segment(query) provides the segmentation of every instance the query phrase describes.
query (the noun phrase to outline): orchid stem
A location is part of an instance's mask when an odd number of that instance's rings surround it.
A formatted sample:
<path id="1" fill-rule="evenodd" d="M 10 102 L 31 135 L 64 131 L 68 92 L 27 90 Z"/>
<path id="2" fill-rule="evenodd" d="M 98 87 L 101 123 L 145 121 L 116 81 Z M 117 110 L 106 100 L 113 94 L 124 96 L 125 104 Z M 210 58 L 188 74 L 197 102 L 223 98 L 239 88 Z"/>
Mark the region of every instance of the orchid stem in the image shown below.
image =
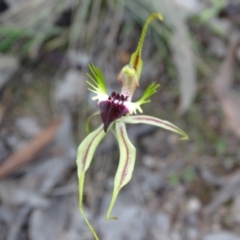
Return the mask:
<path id="1" fill-rule="evenodd" d="M 79 209 L 84 219 L 93 235 L 95 239 L 95 240 L 99 240 L 99 239 L 94 229 L 88 220 L 83 209 L 83 194 L 84 184 L 85 174 L 83 173 L 80 178 L 79 181 Z"/>

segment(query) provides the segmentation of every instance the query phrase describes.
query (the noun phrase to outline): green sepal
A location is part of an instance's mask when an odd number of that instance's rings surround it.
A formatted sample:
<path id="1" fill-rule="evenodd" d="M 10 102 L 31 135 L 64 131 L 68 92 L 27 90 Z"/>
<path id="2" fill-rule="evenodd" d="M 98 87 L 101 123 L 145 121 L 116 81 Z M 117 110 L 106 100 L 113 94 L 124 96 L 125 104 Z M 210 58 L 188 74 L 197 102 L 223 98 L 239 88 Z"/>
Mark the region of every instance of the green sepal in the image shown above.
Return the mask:
<path id="1" fill-rule="evenodd" d="M 126 123 L 133 124 L 147 124 L 152 125 L 163 128 L 165 129 L 179 134 L 182 135 L 181 141 L 182 140 L 186 140 L 188 139 L 188 135 L 182 130 L 178 127 L 171 123 L 167 121 L 156 118 L 151 116 L 143 115 L 138 115 L 134 116 L 129 116 L 121 118 L 121 121 Z"/>
<path id="2" fill-rule="evenodd" d="M 106 134 L 103 129 L 103 125 L 99 126 L 96 130 L 92 132 L 83 140 L 78 149 L 76 164 L 77 162 L 77 168 L 79 184 L 79 209 L 84 218 L 84 219 L 95 238 L 97 240 L 99 239 L 94 229 L 88 220 L 83 209 L 83 203 L 84 183 L 85 173 L 89 167 L 93 158 L 94 153 L 97 147 L 103 138 Z"/>
<path id="3" fill-rule="evenodd" d="M 116 122 L 116 137 L 118 141 L 119 146 L 120 158 L 118 168 L 115 176 L 114 183 L 114 187 L 112 196 L 110 204 L 106 215 L 106 219 L 109 220 L 114 220 L 118 218 L 114 217 L 111 217 L 111 213 L 116 200 L 121 188 L 127 184 L 131 179 L 134 168 L 136 156 L 136 150 L 135 148 L 129 139 L 127 134 L 126 127 L 124 123 L 119 121 L 120 122 Z"/>
<path id="4" fill-rule="evenodd" d="M 161 14 L 157 13 L 154 13 L 150 15 L 144 25 L 138 45 L 136 51 L 131 55 L 130 64 L 136 71 L 137 72 L 138 82 L 140 79 L 141 74 L 143 63 L 141 56 L 143 46 L 147 31 L 148 27 L 148 26 L 152 20 L 153 21 L 156 17 L 157 18 L 162 21 L 163 20 L 163 16 Z"/>

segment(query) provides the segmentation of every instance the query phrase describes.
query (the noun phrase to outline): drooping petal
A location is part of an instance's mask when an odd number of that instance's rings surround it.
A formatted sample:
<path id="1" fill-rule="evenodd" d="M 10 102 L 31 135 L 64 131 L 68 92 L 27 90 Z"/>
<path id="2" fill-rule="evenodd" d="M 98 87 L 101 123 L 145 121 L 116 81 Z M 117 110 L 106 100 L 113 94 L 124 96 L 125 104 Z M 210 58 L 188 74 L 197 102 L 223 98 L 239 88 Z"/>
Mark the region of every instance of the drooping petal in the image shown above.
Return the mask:
<path id="1" fill-rule="evenodd" d="M 134 116 L 129 116 L 121 118 L 121 121 L 131 124 L 148 124 L 163 128 L 165 129 L 179 134 L 182 135 L 181 141 L 182 140 L 186 140 L 188 139 L 188 135 L 182 130 L 178 127 L 171 123 L 167 121 L 156 118 L 151 116 L 143 115 L 138 115 Z"/>
<path id="2" fill-rule="evenodd" d="M 118 168 L 115 176 L 113 193 L 109 208 L 108 209 L 106 217 L 107 220 L 112 219 L 118 219 L 115 217 L 111 217 L 111 213 L 116 200 L 119 193 L 120 189 L 130 181 L 134 167 L 136 156 L 136 150 L 132 143 L 130 141 L 128 137 L 125 125 L 123 122 L 119 121 L 120 122 L 116 122 L 116 137 L 118 141 L 120 154 L 120 158 Z"/>
<path id="3" fill-rule="evenodd" d="M 78 148 L 77 159 L 76 164 L 77 162 L 77 168 L 79 184 L 79 209 L 85 220 L 88 226 L 95 238 L 96 239 L 98 239 L 97 235 L 95 231 L 87 219 L 83 209 L 83 199 L 84 183 L 85 173 L 89 167 L 90 165 L 95 151 L 100 142 L 106 134 L 103 129 L 103 125 L 99 127 L 94 131 L 89 134 L 83 141 Z"/>

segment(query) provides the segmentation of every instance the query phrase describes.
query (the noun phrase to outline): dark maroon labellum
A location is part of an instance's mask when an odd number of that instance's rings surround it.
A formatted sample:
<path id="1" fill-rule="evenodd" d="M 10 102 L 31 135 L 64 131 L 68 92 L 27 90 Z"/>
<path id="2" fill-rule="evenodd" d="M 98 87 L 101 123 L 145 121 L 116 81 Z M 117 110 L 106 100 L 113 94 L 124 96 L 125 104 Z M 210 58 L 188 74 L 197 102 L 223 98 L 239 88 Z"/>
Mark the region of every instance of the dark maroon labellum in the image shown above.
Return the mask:
<path id="1" fill-rule="evenodd" d="M 99 105 L 101 117 L 102 121 L 104 125 L 104 131 L 107 132 L 107 130 L 110 124 L 117 119 L 125 115 L 129 112 L 127 108 L 125 107 L 123 103 L 127 100 L 128 97 L 124 97 L 124 96 L 114 92 L 109 96 L 108 100 L 100 102 Z"/>

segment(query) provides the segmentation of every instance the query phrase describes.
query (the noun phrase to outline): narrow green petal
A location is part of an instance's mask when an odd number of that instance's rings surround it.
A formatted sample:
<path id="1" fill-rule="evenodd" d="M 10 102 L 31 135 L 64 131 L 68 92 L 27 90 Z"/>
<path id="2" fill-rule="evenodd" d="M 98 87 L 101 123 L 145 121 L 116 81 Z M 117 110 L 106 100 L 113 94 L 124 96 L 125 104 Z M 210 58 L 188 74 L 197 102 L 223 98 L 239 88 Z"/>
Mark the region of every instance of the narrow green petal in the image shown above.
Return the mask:
<path id="1" fill-rule="evenodd" d="M 87 81 L 90 87 L 90 91 L 91 91 L 97 94 L 107 94 L 107 90 L 105 81 L 102 73 L 100 69 L 95 66 L 96 65 L 91 64 L 90 66 L 89 64 L 89 68 L 91 72 L 91 76 L 89 73 L 88 76 L 91 81 Z"/>
<path id="2" fill-rule="evenodd" d="M 118 167 L 114 182 L 114 188 L 112 197 L 109 208 L 108 209 L 106 217 L 107 220 L 114 219 L 118 219 L 115 217 L 111 217 L 111 213 L 116 200 L 121 188 L 127 184 L 130 181 L 134 167 L 136 156 L 136 150 L 132 143 L 130 141 L 128 137 L 125 125 L 123 122 L 119 121 L 120 122 L 116 122 L 116 137 L 118 141 L 120 154 L 120 158 Z"/>
<path id="3" fill-rule="evenodd" d="M 140 99 L 136 102 L 140 104 L 140 105 L 143 104 L 150 102 L 149 98 L 155 93 L 157 92 L 157 90 L 160 86 L 160 84 L 155 83 L 157 82 L 152 82 L 147 88 Z"/>
<path id="4" fill-rule="evenodd" d="M 94 84 L 88 81 L 86 81 L 87 84 L 89 84 L 90 87 L 87 89 L 95 93 L 97 93 L 98 90 L 98 87 L 96 87 Z M 91 88 L 90 88 L 91 87 Z"/>
<path id="5" fill-rule="evenodd" d="M 138 115 L 136 116 L 129 116 L 121 118 L 121 121 L 131 124 L 147 124 L 152 125 L 163 128 L 165 129 L 179 134 L 182 135 L 181 141 L 182 140 L 186 140 L 188 139 L 188 135 L 182 130 L 178 127 L 171 123 L 167 121 L 156 118 L 151 116 L 143 115 Z"/>
<path id="6" fill-rule="evenodd" d="M 99 239 L 95 231 L 89 222 L 87 218 L 83 209 L 83 201 L 84 183 L 85 173 L 89 167 L 90 165 L 95 151 L 100 142 L 106 134 L 103 129 L 103 125 L 102 125 L 94 131 L 89 134 L 83 141 L 78 148 L 77 159 L 76 164 L 77 162 L 77 168 L 79 183 L 79 209 L 84 218 L 84 219 L 95 238 L 97 240 Z"/>

